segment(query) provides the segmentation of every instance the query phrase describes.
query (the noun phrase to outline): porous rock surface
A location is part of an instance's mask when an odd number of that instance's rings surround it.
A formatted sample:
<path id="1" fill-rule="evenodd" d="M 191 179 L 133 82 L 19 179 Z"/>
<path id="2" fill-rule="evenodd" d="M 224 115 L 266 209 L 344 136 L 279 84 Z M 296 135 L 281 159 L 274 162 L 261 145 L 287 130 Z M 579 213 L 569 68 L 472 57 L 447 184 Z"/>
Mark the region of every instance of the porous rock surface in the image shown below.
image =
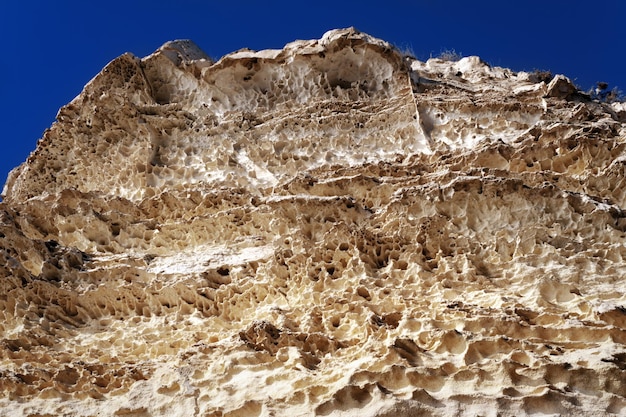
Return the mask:
<path id="1" fill-rule="evenodd" d="M 389 44 L 349 28 L 327 32 L 320 40 L 291 42 L 283 50 L 237 51 L 214 62 L 190 41 L 172 41 L 142 60 L 128 53 L 110 62 L 60 114 L 26 162 L 9 174 L 0 207 L 0 407 L 3 415 L 46 416 L 283 416 L 624 415 L 626 411 L 626 181 L 626 108 L 590 100 L 564 76 L 550 77 L 489 66 L 474 56 L 451 62 L 434 59 L 423 62 L 404 56 Z"/>

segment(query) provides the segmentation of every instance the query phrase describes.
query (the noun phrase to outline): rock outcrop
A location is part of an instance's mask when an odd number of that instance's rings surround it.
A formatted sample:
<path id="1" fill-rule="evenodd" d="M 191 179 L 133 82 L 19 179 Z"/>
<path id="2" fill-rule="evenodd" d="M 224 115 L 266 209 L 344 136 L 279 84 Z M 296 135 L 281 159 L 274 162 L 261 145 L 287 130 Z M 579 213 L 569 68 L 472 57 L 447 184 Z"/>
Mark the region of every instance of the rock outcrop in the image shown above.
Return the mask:
<path id="1" fill-rule="evenodd" d="M 404 56 L 389 44 L 352 29 L 329 31 L 320 40 L 291 42 L 283 50 L 237 51 L 214 62 L 190 41 L 171 41 L 143 60 L 128 53 L 110 62 L 59 115 L 26 162 L 9 174 L 0 207 L 0 407 L 5 415 L 282 416 L 623 415 L 626 411 L 626 107 L 591 100 L 563 76 L 549 77 L 490 66 L 474 56 L 451 62 L 435 59 L 423 62 Z"/>

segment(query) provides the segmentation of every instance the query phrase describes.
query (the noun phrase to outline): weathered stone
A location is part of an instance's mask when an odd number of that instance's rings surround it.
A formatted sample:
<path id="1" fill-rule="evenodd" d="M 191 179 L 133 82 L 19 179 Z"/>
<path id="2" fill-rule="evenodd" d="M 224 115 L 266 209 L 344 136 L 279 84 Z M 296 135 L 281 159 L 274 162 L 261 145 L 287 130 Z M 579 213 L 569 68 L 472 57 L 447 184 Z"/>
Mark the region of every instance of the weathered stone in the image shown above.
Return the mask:
<path id="1" fill-rule="evenodd" d="M 330 31 L 319 40 L 290 42 L 283 50 L 237 51 L 214 62 L 190 41 L 171 41 L 143 60 L 128 54 L 111 61 L 59 115 L 29 158 L 9 176 L 0 207 L 0 407 L 6 415 L 298 416 L 319 415 L 399 416 L 428 415 L 618 415 L 626 412 L 626 232 L 625 133 L 623 105 L 593 102 L 560 75 L 547 85 L 532 74 L 489 66 L 476 57 L 422 62 L 403 56 L 389 44 L 352 29 Z"/>

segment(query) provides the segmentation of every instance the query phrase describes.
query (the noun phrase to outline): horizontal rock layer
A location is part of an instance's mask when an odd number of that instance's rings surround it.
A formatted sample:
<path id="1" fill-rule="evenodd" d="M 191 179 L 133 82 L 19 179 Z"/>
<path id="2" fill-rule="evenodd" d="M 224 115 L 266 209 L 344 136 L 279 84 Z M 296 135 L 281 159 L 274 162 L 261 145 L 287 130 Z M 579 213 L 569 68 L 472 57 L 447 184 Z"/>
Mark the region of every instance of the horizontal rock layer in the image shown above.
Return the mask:
<path id="1" fill-rule="evenodd" d="M 453 62 L 432 59 L 424 63 L 402 55 L 389 44 L 352 29 L 330 31 L 317 41 L 297 41 L 280 50 L 238 51 L 214 62 L 190 41 L 171 41 L 143 60 L 126 53 L 108 64 L 60 114 L 26 162 L 10 173 L 0 206 L 0 407 L 11 415 L 260 416 L 357 415 L 361 416 L 470 415 L 619 415 L 626 412 L 626 267 L 625 106 L 592 101 L 562 76 L 551 77 L 491 67 L 473 56 Z"/>

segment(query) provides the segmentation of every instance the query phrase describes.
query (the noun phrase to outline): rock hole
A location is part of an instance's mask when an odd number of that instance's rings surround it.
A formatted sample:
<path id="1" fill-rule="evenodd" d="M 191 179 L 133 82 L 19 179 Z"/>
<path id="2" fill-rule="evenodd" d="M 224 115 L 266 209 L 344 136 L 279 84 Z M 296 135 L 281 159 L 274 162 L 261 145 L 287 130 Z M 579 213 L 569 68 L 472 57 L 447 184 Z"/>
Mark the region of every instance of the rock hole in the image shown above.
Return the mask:
<path id="1" fill-rule="evenodd" d="M 369 301 L 370 299 L 371 301 L 371 296 L 369 292 L 365 287 L 362 286 L 357 288 L 357 294 L 362 297 Z"/>
<path id="2" fill-rule="evenodd" d="M 45 242 L 45 244 L 46 248 L 51 252 L 53 252 L 59 245 L 59 243 L 57 241 L 53 240 L 49 240 Z M 1 236 L 4 237 L 4 236 L 5 235 Z"/>

